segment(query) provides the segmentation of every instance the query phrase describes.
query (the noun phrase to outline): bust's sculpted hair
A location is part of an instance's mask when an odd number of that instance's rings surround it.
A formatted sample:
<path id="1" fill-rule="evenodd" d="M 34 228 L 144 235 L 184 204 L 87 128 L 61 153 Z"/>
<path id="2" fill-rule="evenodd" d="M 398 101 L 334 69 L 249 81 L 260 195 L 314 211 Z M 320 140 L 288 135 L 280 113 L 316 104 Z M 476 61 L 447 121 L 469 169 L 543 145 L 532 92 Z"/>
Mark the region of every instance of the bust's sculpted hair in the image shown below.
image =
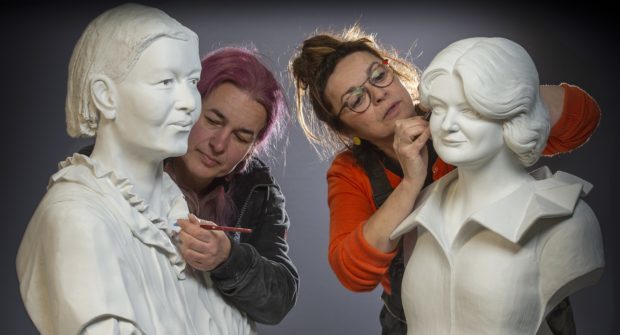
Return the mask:
<path id="1" fill-rule="evenodd" d="M 66 115 L 67 132 L 72 137 L 92 137 L 96 135 L 99 118 L 98 112 L 92 101 L 91 87 L 94 76 L 103 74 L 113 80 L 122 81 L 127 73 L 131 70 L 143 52 L 152 42 L 161 37 L 167 37 L 186 41 L 192 39 L 197 42 L 198 38 L 196 34 L 159 9 L 130 3 L 113 8 L 101 14 L 88 25 L 75 46 L 69 65 L 67 94 L 65 107 Z"/>
<path id="2" fill-rule="evenodd" d="M 462 81 L 465 98 L 472 107 L 484 118 L 503 121 L 504 137 L 507 146 L 516 154 L 523 165 L 530 166 L 537 161 L 546 143 L 550 129 L 548 111 L 540 98 L 538 73 L 533 61 L 525 49 L 516 43 L 504 38 L 469 38 L 453 43 L 438 54 L 423 73 L 420 85 L 420 100 L 422 105 L 428 107 L 428 93 L 434 79 L 442 75 L 454 75 Z"/>

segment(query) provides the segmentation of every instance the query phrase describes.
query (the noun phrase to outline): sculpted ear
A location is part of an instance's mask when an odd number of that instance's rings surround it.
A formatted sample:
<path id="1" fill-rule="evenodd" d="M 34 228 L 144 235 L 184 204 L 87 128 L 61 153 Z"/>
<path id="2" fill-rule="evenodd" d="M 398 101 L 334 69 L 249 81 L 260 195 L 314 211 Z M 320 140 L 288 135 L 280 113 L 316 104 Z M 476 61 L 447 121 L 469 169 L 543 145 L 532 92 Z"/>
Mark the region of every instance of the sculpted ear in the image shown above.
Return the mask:
<path id="1" fill-rule="evenodd" d="M 104 118 L 111 120 L 115 119 L 116 115 L 116 90 L 113 81 L 108 76 L 102 75 L 96 75 L 91 82 L 91 95 L 94 105 Z"/>

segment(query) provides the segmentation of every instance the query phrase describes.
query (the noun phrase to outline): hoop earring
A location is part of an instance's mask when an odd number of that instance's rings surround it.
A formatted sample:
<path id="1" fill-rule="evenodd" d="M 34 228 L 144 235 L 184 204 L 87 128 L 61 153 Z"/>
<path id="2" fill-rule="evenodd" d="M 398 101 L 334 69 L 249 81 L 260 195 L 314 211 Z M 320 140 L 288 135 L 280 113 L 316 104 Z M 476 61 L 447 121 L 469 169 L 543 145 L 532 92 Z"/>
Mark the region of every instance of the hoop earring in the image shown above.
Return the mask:
<path id="1" fill-rule="evenodd" d="M 361 145 L 361 141 L 360 137 L 356 136 L 353 136 L 352 138 L 353 144 L 357 146 Z"/>

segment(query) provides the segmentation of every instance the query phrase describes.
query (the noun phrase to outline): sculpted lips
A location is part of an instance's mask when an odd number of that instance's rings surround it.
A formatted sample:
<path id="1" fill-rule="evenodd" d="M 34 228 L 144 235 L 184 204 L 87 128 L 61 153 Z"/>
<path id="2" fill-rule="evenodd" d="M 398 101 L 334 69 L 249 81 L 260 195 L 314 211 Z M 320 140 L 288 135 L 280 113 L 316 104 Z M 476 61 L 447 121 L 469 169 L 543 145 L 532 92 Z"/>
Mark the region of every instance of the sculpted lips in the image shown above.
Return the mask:
<path id="1" fill-rule="evenodd" d="M 465 140 L 459 139 L 448 138 L 444 137 L 445 138 L 441 138 L 441 142 L 443 145 L 451 147 L 455 147 L 461 144 L 466 142 Z"/>
<path id="2" fill-rule="evenodd" d="M 184 130 L 189 131 L 193 125 L 193 123 L 191 119 L 184 119 L 186 120 L 182 120 L 175 122 L 171 123 L 171 125 L 179 127 L 183 129 Z"/>

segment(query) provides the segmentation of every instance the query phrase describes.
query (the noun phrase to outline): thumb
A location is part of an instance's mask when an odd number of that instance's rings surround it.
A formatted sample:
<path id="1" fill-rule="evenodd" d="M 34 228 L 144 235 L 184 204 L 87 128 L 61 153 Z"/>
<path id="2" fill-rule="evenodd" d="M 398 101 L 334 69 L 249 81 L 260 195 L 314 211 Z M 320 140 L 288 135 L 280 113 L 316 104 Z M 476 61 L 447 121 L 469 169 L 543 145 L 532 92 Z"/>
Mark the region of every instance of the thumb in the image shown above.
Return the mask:
<path id="1" fill-rule="evenodd" d="M 191 213 L 189 215 L 189 221 L 194 224 L 200 225 L 202 220 L 200 219 L 195 215 Z"/>

